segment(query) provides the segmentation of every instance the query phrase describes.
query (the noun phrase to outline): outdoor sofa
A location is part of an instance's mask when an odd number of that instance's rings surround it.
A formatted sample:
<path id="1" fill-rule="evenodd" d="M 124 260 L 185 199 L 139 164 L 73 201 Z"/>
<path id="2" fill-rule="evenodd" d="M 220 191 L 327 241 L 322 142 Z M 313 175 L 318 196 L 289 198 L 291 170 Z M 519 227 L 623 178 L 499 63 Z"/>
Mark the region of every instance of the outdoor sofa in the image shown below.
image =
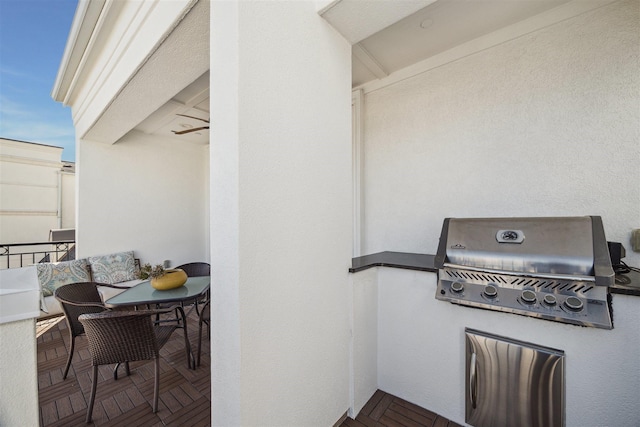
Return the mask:
<path id="1" fill-rule="evenodd" d="M 131 287 L 141 282 L 136 276 L 139 269 L 139 261 L 135 259 L 133 251 L 128 251 L 55 263 L 42 263 L 36 265 L 38 280 L 41 289 L 40 312 L 39 319 L 63 314 L 62 307 L 53 295 L 56 288 L 72 283 L 83 282 L 95 282 L 116 285 L 120 287 Z M 124 289 L 117 289 L 99 285 L 98 289 L 104 301 L 124 291 Z"/>

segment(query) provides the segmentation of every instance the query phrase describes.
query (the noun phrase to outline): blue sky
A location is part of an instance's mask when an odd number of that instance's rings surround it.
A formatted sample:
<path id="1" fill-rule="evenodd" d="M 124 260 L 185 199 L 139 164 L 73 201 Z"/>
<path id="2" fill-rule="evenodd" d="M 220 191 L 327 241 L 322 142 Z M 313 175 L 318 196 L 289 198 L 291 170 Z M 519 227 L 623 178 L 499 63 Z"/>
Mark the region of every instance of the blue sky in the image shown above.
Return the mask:
<path id="1" fill-rule="evenodd" d="M 62 160 L 75 161 L 75 136 L 70 108 L 62 105 L 51 98 L 51 94 L 73 19 L 78 0 L 0 0 L 0 137 L 63 147 Z"/>

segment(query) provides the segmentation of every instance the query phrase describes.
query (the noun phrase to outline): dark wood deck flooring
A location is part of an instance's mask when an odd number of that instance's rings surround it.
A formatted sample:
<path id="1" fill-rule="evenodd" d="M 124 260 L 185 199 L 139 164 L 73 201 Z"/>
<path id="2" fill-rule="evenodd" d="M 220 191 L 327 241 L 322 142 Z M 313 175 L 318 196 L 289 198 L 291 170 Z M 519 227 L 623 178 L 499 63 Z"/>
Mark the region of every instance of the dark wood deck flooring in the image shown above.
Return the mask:
<path id="1" fill-rule="evenodd" d="M 152 412 L 153 388 L 153 362 L 131 362 L 131 376 L 126 376 L 124 369 L 120 368 L 118 380 L 114 381 L 111 366 L 99 367 L 99 379 L 93 414 L 93 426 L 209 426 L 211 422 L 210 361 L 209 342 L 204 329 L 203 334 L 203 350 L 201 364 L 196 370 L 188 370 L 186 361 L 183 330 L 175 330 L 171 339 L 161 350 L 159 406 L 157 414 Z M 69 346 L 69 336 L 64 317 L 59 317 L 37 323 L 38 379 L 41 426 L 86 426 L 85 420 L 91 387 L 91 369 L 86 336 L 76 337 L 76 349 L 67 379 L 62 379 Z M 194 354 L 197 349 L 198 321 L 194 310 L 188 318 L 188 333 Z"/>
<path id="2" fill-rule="evenodd" d="M 183 330 L 177 330 L 161 351 L 159 411 L 152 413 L 153 385 L 153 362 L 137 362 L 131 364 L 131 376 L 126 376 L 121 368 L 118 381 L 113 380 L 112 367 L 104 366 L 99 368 L 99 380 L 93 414 L 93 426 L 211 426 L 210 408 L 211 404 L 209 339 L 204 336 L 201 366 L 194 371 L 187 369 L 185 356 Z M 86 337 L 77 337 L 75 353 L 67 379 L 62 379 L 69 343 L 68 331 L 63 316 L 43 321 L 37 323 L 38 375 L 40 414 L 40 425 L 44 427 L 65 426 L 86 426 L 85 420 L 91 385 L 91 369 Z M 378 389 L 355 419 L 347 418 L 339 427 L 461 427 L 457 424 L 427 410 Z M 189 317 L 188 332 L 194 354 L 197 348 L 197 318 L 194 310 Z"/>
<path id="3" fill-rule="evenodd" d="M 460 427 L 460 425 L 451 421 L 428 410 L 380 390 L 377 390 L 371 398 L 365 405 L 355 419 L 347 418 L 339 427 L 456 427 Z"/>

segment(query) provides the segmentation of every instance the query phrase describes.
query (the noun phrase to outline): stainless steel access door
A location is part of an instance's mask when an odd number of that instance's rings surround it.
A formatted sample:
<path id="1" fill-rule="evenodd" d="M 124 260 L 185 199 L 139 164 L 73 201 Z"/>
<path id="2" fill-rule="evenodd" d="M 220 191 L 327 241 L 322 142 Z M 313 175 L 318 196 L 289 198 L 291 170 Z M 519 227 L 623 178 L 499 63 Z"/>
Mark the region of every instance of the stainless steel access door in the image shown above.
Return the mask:
<path id="1" fill-rule="evenodd" d="M 476 427 L 564 427 L 565 415 L 565 397 L 564 352 L 466 328 L 465 332 L 466 350 L 466 384 L 465 388 L 466 412 L 465 422 Z"/>

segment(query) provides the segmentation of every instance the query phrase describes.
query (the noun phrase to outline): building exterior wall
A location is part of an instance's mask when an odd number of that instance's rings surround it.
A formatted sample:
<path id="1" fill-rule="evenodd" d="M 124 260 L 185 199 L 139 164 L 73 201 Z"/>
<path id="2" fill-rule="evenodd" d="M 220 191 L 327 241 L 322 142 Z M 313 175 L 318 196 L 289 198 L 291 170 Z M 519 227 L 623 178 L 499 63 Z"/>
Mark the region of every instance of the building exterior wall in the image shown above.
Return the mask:
<path id="1" fill-rule="evenodd" d="M 0 243 L 48 242 L 50 229 L 75 228 L 75 180 L 72 172 L 62 172 L 63 164 L 61 160 L 62 148 L 21 141 L 0 138 Z"/>
<path id="2" fill-rule="evenodd" d="M 61 214 L 60 228 L 65 229 L 75 229 L 76 209 L 75 210 L 76 202 L 76 194 L 75 190 L 76 186 L 76 181 L 75 170 L 73 173 L 65 172 L 61 174 Z"/>
<path id="3" fill-rule="evenodd" d="M 208 146 L 181 144 L 171 141 L 163 141 L 138 132 L 132 132 L 115 145 L 80 140 L 77 146 L 78 206 L 76 238 L 78 242 L 77 258 L 131 250 L 144 262 L 155 264 L 170 260 L 172 267 L 187 262 L 208 260 L 208 196 L 205 191 L 207 178 Z"/>
<path id="4" fill-rule="evenodd" d="M 348 271 L 351 255 L 351 231 L 350 45 L 318 15 L 313 2 L 272 1 L 211 2 L 211 123 L 211 192 L 212 290 L 212 425 L 333 425 L 349 408 L 349 286 Z"/>
<path id="5" fill-rule="evenodd" d="M 364 111 L 364 254 L 388 250 L 425 253 L 435 253 L 443 219 L 449 217 L 602 215 L 607 240 L 622 242 L 627 248 L 627 264 L 640 265 L 640 254 L 631 252 L 629 242 L 631 229 L 640 227 L 640 108 L 639 40 L 640 28 L 640 3 L 633 0 L 616 2 L 433 69 L 417 76 L 366 94 Z"/>

